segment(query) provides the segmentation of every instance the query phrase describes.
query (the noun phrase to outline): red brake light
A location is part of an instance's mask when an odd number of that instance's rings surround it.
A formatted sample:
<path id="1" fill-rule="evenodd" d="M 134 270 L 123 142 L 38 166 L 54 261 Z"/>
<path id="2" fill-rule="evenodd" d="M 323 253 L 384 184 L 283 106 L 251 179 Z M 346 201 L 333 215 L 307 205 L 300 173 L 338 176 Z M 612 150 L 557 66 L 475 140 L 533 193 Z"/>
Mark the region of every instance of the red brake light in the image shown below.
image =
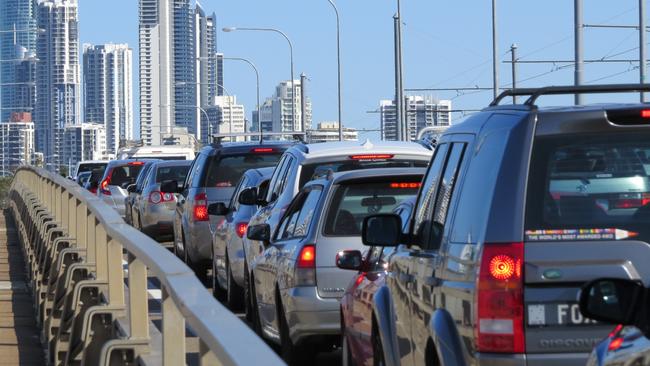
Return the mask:
<path id="1" fill-rule="evenodd" d="M 619 349 L 622 345 L 624 341 L 625 340 L 621 337 L 617 337 L 612 340 L 611 341 L 608 346 L 608 351 L 615 351 Z"/>
<path id="2" fill-rule="evenodd" d="M 253 148 L 251 151 L 251 152 L 256 153 L 271 153 L 275 151 L 275 149 L 271 148 Z"/>
<path id="3" fill-rule="evenodd" d="M 111 191 L 108 188 L 109 183 L 110 185 L 110 174 L 108 177 L 101 182 L 100 187 L 101 193 L 105 195 L 111 195 Z"/>
<path id="4" fill-rule="evenodd" d="M 609 333 L 608 338 L 612 338 L 616 336 L 623 328 L 623 325 L 619 324 Z"/>
<path id="5" fill-rule="evenodd" d="M 199 193 L 194 197 L 193 214 L 194 221 L 208 221 L 209 217 L 207 205 L 207 197 L 206 193 Z"/>
<path id="6" fill-rule="evenodd" d="M 479 352 L 500 353 L 525 353 L 524 322 L 523 285 L 523 273 L 522 269 L 524 253 L 524 243 L 510 243 L 508 244 L 484 244 L 477 286 L 477 325 L 475 329 L 477 342 L 476 346 Z"/>
<path id="7" fill-rule="evenodd" d="M 408 189 L 411 188 L 419 188 L 421 187 L 421 183 L 417 182 L 408 183 L 404 182 L 398 182 L 400 183 L 395 182 L 394 183 L 390 183 L 390 188 Z"/>
<path id="8" fill-rule="evenodd" d="M 236 233 L 241 239 L 245 235 L 247 231 L 248 223 L 243 222 L 236 224 Z"/>
<path id="9" fill-rule="evenodd" d="M 130 166 L 140 166 L 144 165 L 144 162 L 142 161 L 134 161 L 136 162 L 131 162 L 127 164 Z"/>
<path id="10" fill-rule="evenodd" d="M 641 117 L 644 118 L 650 118 L 650 110 L 646 109 L 642 110 L 641 111 Z"/>
<path id="11" fill-rule="evenodd" d="M 314 245 L 305 245 L 301 250 L 298 257 L 297 268 L 315 268 L 315 249 Z"/>
<path id="12" fill-rule="evenodd" d="M 392 159 L 394 156 L 394 154 L 361 154 L 359 155 L 353 155 L 349 156 L 350 159 L 357 160 L 381 160 Z"/>

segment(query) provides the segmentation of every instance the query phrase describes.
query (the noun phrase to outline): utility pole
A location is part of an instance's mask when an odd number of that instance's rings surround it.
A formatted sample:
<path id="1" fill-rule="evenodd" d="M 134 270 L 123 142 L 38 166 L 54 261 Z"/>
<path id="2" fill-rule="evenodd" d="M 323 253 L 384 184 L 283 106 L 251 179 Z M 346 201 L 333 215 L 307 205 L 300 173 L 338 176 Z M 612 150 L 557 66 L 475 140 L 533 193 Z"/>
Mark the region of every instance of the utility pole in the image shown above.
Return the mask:
<path id="1" fill-rule="evenodd" d="M 575 32 L 574 37 L 575 61 L 574 82 L 575 86 L 579 86 L 583 84 L 583 69 L 584 65 L 583 52 L 583 19 L 582 0 L 574 0 L 574 22 Z M 579 105 L 583 104 L 583 96 L 580 94 L 575 94 L 575 104 Z"/>
<path id="2" fill-rule="evenodd" d="M 516 56 L 517 45 L 513 43 L 510 50 L 511 52 L 512 82 L 512 89 L 515 90 L 516 88 L 517 73 L 516 62 L 517 61 Z M 513 104 L 517 104 L 517 99 L 516 95 L 512 95 Z"/>
<path id="3" fill-rule="evenodd" d="M 645 32 L 646 34 L 645 7 L 645 0 L 639 0 L 639 62 L 639 66 L 640 84 L 645 84 L 646 80 L 646 39 Z M 645 93 L 641 91 L 640 96 L 640 102 L 645 104 Z"/>
<path id="4" fill-rule="evenodd" d="M 493 96 L 495 100 L 499 93 L 499 80 L 498 63 L 499 63 L 497 51 L 497 42 L 498 44 L 497 35 L 497 31 L 496 0 L 492 0 L 492 37 L 493 45 L 492 49 L 493 57 Z"/>
<path id="5" fill-rule="evenodd" d="M 396 116 L 397 138 L 398 141 L 403 141 L 403 135 L 404 121 L 402 117 L 403 99 L 402 90 L 401 67 L 400 42 L 401 44 L 400 23 L 399 9 L 398 12 L 394 17 L 395 48 L 395 94 Z"/>
<path id="6" fill-rule="evenodd" d="M 301 114 L 301 124 L 302 132 L 307 133 L 305 120 L 306 116 L 306 86 L 305 86 L 307 78 L 305 74 L 301 72 L 300 81 L 300 92 Z"/>

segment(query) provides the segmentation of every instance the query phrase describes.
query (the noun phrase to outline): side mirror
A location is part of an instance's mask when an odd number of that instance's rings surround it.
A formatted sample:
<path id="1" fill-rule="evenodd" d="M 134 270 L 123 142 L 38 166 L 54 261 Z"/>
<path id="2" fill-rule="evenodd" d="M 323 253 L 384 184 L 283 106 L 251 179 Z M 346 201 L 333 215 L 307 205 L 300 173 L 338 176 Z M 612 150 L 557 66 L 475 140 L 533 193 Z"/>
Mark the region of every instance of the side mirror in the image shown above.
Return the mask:
<path id="1" fill-rule="evenodd" d="M 238 198 L 239 203 L 243 205 L 257 205 L 258 203 L 258 199 L 257 188 L 255 187 L 248 187 L 241 191 Z"/>
<path id="2" fill-rule="evenodd" d="M 178 182 L 175 180 L 167 180 L 162 182 L 160 188 L 161 192 L 166 193 L 180 193 L 180 191 L 178 186 Z"/>
<path id="3" fill-rule="evenodd" d="M 208 207 L 208 214 L 211 215 L 223 216 L 228 214 L 231 210 L 222 202 L 218 202 L 216 203 L 210 204 Z"/>
<path id="4" fill-rule="evenodd" d="M 368 216 L 364 219 L 362 229 L 362 241 L 364 245 L 373 246 L 394 247 L 399 245 L 402 240 L 402 224 L 400 216 L 393 214 L 380 214 Z"/>
<path id="5" fill-rule="evenodd" d="M 128 193 L 135 193 L 136 189 L 136 185 L 134 184 L 132 184 L 126 187 L 128 188 L 126 189 Z"/>
<path id="6" fill-rule="evenodd" d="M 590 282 L 583 286 L 579 295 L 579 307 L 583 315 L 594 320 L 617 324 L 637 326 L 644 331 L 646 327 L 639 323 L 639 319 L 646 319 L 642 313 L 646 310 L 641 308 L 644 298 L 645 287 L 640 282 L 622 279 L 614 279 L 602 278 Z"/>
<path id="7" fill-rule="evenodd" d="M 354 270 L 358 271 L 362 269 L 363 260 L 362 259 L 362 253 L 358 250 L 346 250 L 339 252 L 336 256 L 336 266 L 341 269 L 350 270 Z"/>
<path id="8" fill-rule="evenodd" d="M 265 243 L 270 242 L 270 225 L 266 224 L 262 224 L 258 225 L 250 226 L 247 229 L 247 238 L 252 240 L 261 241 Z"/>

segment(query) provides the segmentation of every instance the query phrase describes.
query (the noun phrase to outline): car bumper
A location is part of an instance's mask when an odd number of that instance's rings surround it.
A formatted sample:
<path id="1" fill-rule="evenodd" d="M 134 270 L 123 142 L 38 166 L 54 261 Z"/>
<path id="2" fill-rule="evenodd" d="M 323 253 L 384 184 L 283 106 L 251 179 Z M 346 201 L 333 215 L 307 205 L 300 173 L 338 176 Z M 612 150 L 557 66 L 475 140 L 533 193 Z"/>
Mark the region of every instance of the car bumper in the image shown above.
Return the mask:
<path id="1" fill-rule="evenodd" d="M 564 366 L 584 366 L 589 356 L 587 353 L 538 354 L 498 354 L 478 353 L 476 359 L 476 364 L 483 366 L 495 366 L 499 365 L 508 366 L 541 366 L 545 365 Z"/>
<path id="2" fill-rule="evenodd" d="M 298 287 L 294 288 L 283 290 L 284 305 L 291 339 L 294 343 L 298 343 L 305 338 L 315 336 L 336 336 L 340 335 L 340 306 L 339 299 L 327 299 L 319 297 L 315 287 Z"/>

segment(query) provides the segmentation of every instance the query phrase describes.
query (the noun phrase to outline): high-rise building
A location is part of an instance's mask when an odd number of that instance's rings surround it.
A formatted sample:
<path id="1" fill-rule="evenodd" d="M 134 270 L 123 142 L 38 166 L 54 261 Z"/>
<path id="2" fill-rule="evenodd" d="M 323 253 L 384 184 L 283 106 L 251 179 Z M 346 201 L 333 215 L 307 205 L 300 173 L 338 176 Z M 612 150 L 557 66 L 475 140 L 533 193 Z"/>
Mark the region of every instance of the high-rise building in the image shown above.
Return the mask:
<path id="1" fill-rule="evenodd" d="M 203 118 L 204 122 L 202 125 L 204 129 L 203 134 L 205 136 L 216 134 L 243 133 L 246 132 L 246 124 L 244 106 L 238 103 L 235 96 L 218 96 L 214 98 L 214 105 L 205 108 L 206 114 Z M 236 141 L 244 141 L 243 136 Z"/>
<path id="2" fill-rule="evenodd" d="M 410 140 L 415 140 L 419 132 L 425 127 L 440 126 L 449 126 L 451 123 L 451 108 L 452 104 L 450 100 L 438 100 L 429 96 L 410 95 L 405 97 L 406 116 L 408 133 Z M 397 140 L 397 116 L 395 102 L 394 100 L 381 100 L 379 108 L 380 114 L 380 122 L 383 140 Z"/>
<path id="3" fill-rule="evenodd" d="M 126 44 L 106 44 L 104 45 L 85 45 L 83 57 L 84 98 L 85 120 L 89 122 L 104 124 L 106 132 L 106 145 L 110 154 L 116 154 L 121 140 L 133 140 L 132 51 Z"/>
<path id="4" fill-rule="evenodd" d="M 79 124 L 80 118 L 80 76 L 78 40 L 78 5 L 77 0 L 41 0 L 38 5 L 38 27 L 43 31 L 38 33 L 37 48 L 36 86 L 37 96 L 35 115 L 36 150 L 43 153 L 46 165 L 54 169 L 61 165 L 62 161 L 63 131 L 66 126 Z"/>
<path id="5" fill-rule="evenodd" d="M 173 113 L 173 42 L 173 33 L 172 0 L 139 0 L 139 58 L 140 102 L 140 135 L 145 145 L 159 145 L 161 141 L 161 132 L 170 133 L 174 124 Z"/>
<path id="6" fill-rule="evenodd" d="M 260 108 L 260 117 L 254 112 L 253 117 L 252 131 L 258 131 L 258 118 L 261 118 L 261 123 L 263 131 L 270 132 L 280 132 L 301 131 L 301 120 L 302 116 L 301 105 L 301 93 L 300 80 L 295 80 L 292 89 L 291 81 L 282 81 L 276 88 L 276 92 L 271 98 L 267 98 Z M 307 95 L 305 103 L 305 129 L 310 130 L 312 122 L 312 104 L 310 99 Z M 296 93 L 294 109 L 295 108 L 296 121 L 293 120 L 292 101 L 292 92 Z"/>
<path id="7" fill-rule="evenodd" d="M 6 176 L 10 175 L 19 167 L 23 165 L 31 165 L 34 158 L 34 124 L 31 120 L 31 113 L 27 112 L 13 112 L 8 122 L 0 123 L 0 176 Z"/>
<path id="8" fill-rule="evenodd" d="M 173 126 L 184 127 L 201 141 L 202 108 L 210 106 L 214 97 L 222 94 L 219 85 L 223 84 L 222 67 L 222 57 L 216 56 L 216 18 L 215 14 L 207 15 L 199 3 L 192 9 L 191 0 L 140 0 L 140 84 L 141 136 L 145 144 L 152 145 L 162 144 L 162 135 L 172 133 Z"/>
<path id="9" fill-rule="evenodd" d="M 74 167 L 79 161 L 92 160 L 105 160 L 111 157 L 107 150 L 106 139 L 106 131 L 103 124 L 93 123 L 83 123 L 76 125 L 71 125 L 66 127 L 63 134 L 63 158 L 61 164 L 69 167 Z"/>
<path id="10" fill-rule="evenodd" d="M 36 39 L 37 35 L 36 18 L 37 1 L 33 0 L 0 0 L 0 61 L 0 100 L 0 121 L 7 121 L 13 112 L 33 112 L 35 100 L 35 85 Z"/>
<path id="11" fill-rule="evenodd" d="M 335 122 L 322 122 L 318 123 L 316 129 L 308 130 L 307 136 L 307 140 L 311 143 L 324 142 L 339 141 L 339 123 L 334 121 Z M 356 129 L 347 127 L 343 127 L 343 141 L 358 141 L 358 133 Z"/>

